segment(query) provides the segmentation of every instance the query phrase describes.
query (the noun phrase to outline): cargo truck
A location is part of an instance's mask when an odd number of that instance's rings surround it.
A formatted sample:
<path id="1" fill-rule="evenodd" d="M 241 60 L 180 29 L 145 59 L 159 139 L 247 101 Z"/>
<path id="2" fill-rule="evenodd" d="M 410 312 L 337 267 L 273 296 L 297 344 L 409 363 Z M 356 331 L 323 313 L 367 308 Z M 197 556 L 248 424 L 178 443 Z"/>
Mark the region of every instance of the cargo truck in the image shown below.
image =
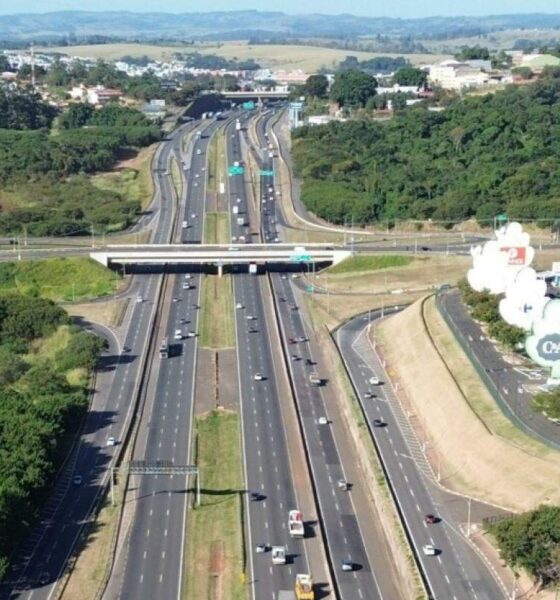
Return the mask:
<path id="1" fill-rule="evenodd" d="M 290 510 L 288 517 L 288 527 L 289 533 L 291 537 L 304 537 L 304 525 L 303 521 L 302 514 L 299 510 Z"/>
<path id="2" fill-rule="evenodd" d="M 297 598 L 295 592 L 290 590 L 279 590 L 277 599 L 280 600 L 297 600 Z"/>
<path id="3" fill-rule="evenodd" d="M 315 598 L 313 587 L 313 581 L 311 575 L 307 574 L 297 574 L 296 577 L 295 592 L 297 600 L 314 600 Z"/>

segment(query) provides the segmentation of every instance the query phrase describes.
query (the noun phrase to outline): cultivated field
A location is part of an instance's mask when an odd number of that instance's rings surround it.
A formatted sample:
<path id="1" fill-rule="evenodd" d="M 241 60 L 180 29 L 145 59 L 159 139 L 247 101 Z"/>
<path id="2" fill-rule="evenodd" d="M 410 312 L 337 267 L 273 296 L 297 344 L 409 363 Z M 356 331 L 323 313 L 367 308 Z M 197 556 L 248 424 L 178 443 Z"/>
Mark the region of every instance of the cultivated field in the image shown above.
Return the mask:
<path id="1" fill-rule="evenodd" d="M 249 45 L 243 41 L 220 44 L 196 44 L 192 46 L 162 46 L 146 44 L 111 44 L 58 47 L 43 49 L 44 51 L 57 52 L 74 56 L 112 60 L 120 58 L 126 55 L 138 57 L 145 55 L 158 60 L 170 59 L 175 52 L 191 53 L 195 51 L 205 54 L 215 54 L 228 59 L 244 60 L 252 58 L 264 67 L 272 67 L 276 69 L 302 69 L 307 72 L 313 72 L 322 67 L 333 68 L 348 55 L 356 56 L 360 61 L 378 56 L 404 56 L 414 64 L 430 63 L 449 58 L 445 55 L 433 54 L 414 54 L 408 55 L 384 53 L 375 53 L 317 47 L 292 45 Z"/>

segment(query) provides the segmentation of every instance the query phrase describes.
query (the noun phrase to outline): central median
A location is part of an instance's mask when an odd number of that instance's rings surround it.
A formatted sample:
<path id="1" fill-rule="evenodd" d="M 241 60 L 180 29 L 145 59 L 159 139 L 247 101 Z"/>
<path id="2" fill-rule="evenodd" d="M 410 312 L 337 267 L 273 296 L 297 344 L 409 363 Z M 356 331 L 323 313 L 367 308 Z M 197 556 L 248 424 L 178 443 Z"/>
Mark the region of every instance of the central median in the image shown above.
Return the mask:
<path id="1" fill-rule="evenodd" d="M 247 588 L 245 578 L 242 519 L 242 498 L 244 492 L 242 482 L 241 449 L 239 416 L 236 412 L 220 409 L 215 409 L 196 417 L 195 460 L 201 472 L 201 505 L 192 509 L 189 515 L 187 530 L 187 552 L 185 585 L 183 597 L 190 599 L 201 598 L 212 600 L 239 600 L 247 598 Z"/>

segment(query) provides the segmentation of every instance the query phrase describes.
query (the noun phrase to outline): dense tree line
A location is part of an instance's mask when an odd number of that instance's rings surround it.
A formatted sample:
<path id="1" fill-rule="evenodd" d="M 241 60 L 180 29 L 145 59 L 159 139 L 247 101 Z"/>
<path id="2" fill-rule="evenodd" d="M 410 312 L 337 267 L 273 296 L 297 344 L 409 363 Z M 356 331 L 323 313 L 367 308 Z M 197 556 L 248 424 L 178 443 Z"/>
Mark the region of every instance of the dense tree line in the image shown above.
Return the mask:
<path id="1" fill-rule="evenodd" d="M 123 198 L 119 194 L 94 187 L 84 175 L 112 168 L 117 160 L 129 150 L 149 145 L 160 138 L 160 129 L 151 123 L 138 111 L 112 103 L 99 110 L 85 104 L 74 104 L 60 118 L 60 129 L 57 135 L 52 135 L 48 129 L 20 131 L 13 129 L 0 129 L 0 232 L 9 235 L 27 233 L 34 236 L 82 234 L 93 225 L 99 232 L 122 229 L 132 224 L 140 209 L 139 203 Z M 4 209 L 4 198 L 15 195 L 19 198 L 18 206 Z"/>
<path id="2" fill-rule="evenodd" d="M 43 102 L 39 94 L 31 90 L 12 89 L 0 87 L 0 129 L 17 129 L 17 130 L 49 128 L 58 111 L 53 107 Z"/>
<path id="3" fill-rule="evenodd" d="M 494 535 L 498 543 L 501 555 L 510 566 L 527 570 L 538 582 L 546 586 L 560 583 L 560 506 L 541 506 L 535 510 L 513 516 L 487 526 L 488 530 Z"/>
<path id="4" fill-rule="evenodd" d="M 175 53 L 175 57 L 179 60 L 184 61 L 187 67 L 194 68 L 216 70 L 259 70 L 261 67 L 254 59 L 250 58 L 245 60 L 231 59 L 227 59 L 221 56 L 213 54 L 204 54 L 197 52 L 189 53 Z"/>
<path id="5" fill-rule="evenodd" d="M 80 367 L 90 370 L 103 346 L 102 340 L 92 335 L 72 328 L 68 346 L 57 353 L 52 359 L 32 360 L 24 358 L 34 341 L 51 334 L 61 325 L 69 323 L 66 313 L 51 301 L 18 295 L 0 297 L 0 579 L 8 566 L 8 557 L 16 545 L 31 529 L 67 450 L 70 437 L 80 422 L 87 407 L 87 390 L 83 387 L 72 387 L 64 374 L 70 369 Z"/>
<path id="6" fill-rule="evenodd" d="M 520 328 L 509 324 L 503 320 L 499 312 L 499 303 L 503 296 L 501 295 L 494 295 L 487 292 L 478 292 L 471 288 L 466 280 L 462 280 L 459 285 L 463 301 L 467 306 L 471 315 L 474 319 L 488 325 L 488 334 L 510 350 L 518 352 L 526 337 L 526 332 Z"/>
<path id="7" fill-rule="evenodd" d="M 385 73 L 391 73 L 403 68 L 410 66 L 410 62 L 403 57 L 391 57 L 381 56 L 370 59 L 359 61 L 356 56 L 348 56 L 338 64 L 338 70 L 351 70 L 355 69 L 367 72 L 372 74 Z"/>
<path id="8" fill-rule="evenodd" d="M 549 70 L 549 76 L 529 86 L 511 87 L 491 95 L 452 99 L 444 111 L 435 113 L 422 106 L 408 109 L 388 122 L 381 123 L 355 119 L 347 122 L 334 122 L 324 126 L 302 127 L 294 132 L 293 152 L 298 175 L 303 178 L 302 199 L 309 210 L 332 222 L 342 223 L 346 215 L 353 217 L 355 223 L 369 223 L 398 219 L 434 219 L 452 222 L 473 217 L 485 222 L 502 212 L 519 219 L 553 219 L 560 213 L 560 172 L 557 167 L 560 157 L 560 78 L 555 70 Z"/>

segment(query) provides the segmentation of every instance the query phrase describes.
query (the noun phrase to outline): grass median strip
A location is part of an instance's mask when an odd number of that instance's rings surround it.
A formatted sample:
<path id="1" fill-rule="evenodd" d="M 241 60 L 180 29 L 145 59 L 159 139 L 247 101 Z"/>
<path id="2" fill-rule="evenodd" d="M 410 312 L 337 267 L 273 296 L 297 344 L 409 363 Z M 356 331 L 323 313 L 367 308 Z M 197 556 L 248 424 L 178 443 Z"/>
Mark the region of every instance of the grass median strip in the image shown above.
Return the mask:
<path id="1" fill-rule="evenodd" d="M 208 212 L 205 217 L 203 237 L 206 244 L 228 244 L 229 240 L 229 236 L 230 226 L 228 213 L 224 212 Z"/>
<path id="2" fill-rule="evenodd" d="M 195 424 L 196 438 L 196 462 L 200 469 L 202 489 L 200 506 L 192 509 L 189 514 L 187 526 L 187 545 L 185 598 L 201 598 L 215 600 L 240 600 L 248 597 L 245 583 L 242 518 L 242 496 L 243 492 L 239 417 L 235 411 L 214 410 L 198 417 Z"/>
<path id="3" fill-rule="evenodd" d="M 207 276 L 202 283 L 203 287 L 202 292 L 200 339 L 200 343 L 202 347 L 214 349 L 224 349 L 234 347 L 235 343 L 233 318 L 234 316 L 232 286 L 231 278 L 227 276 L 220 277 L 216 276 Z"/>

